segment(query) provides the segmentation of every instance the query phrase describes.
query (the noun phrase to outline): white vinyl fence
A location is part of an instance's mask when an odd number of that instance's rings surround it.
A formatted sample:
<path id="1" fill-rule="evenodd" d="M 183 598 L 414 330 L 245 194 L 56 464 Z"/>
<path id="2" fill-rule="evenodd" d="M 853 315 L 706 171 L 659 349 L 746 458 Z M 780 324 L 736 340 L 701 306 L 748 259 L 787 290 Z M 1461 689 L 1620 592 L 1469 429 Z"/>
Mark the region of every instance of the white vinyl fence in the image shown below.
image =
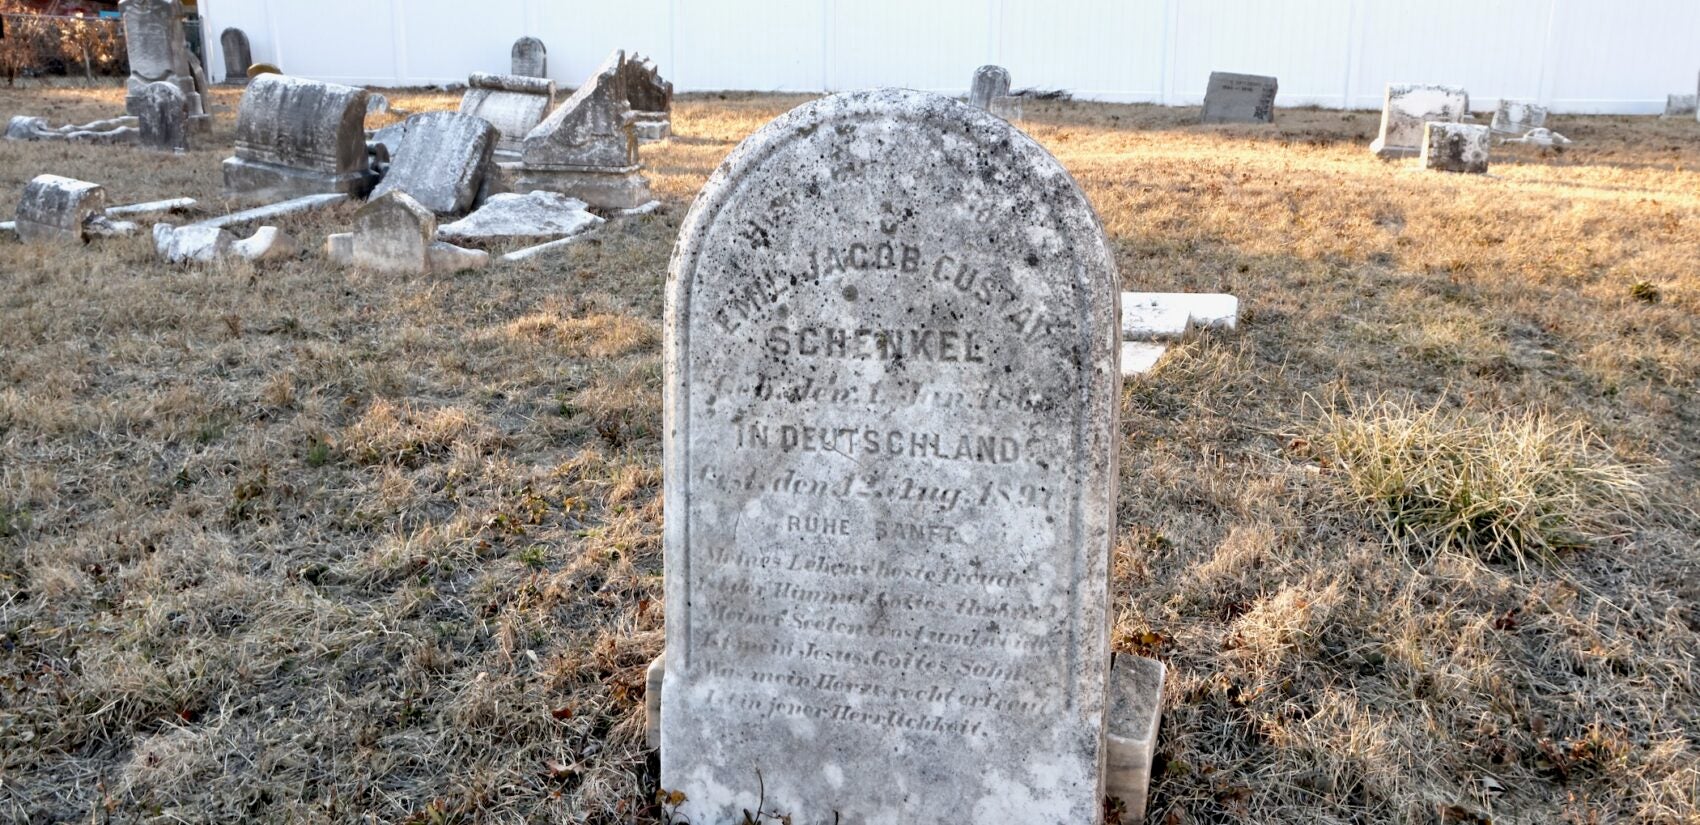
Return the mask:
<path id="1" fill-rule="evenodd" d="M 1009 67 L 1016 88 L 1067 89 L 1079 97 L 1111 101 L 1198 104 L 1212 69 L 1278 76 L 1281 86 L 1278 105 L 1377 108 L 1388 82 L 1435 82 L 1466 86 L 1476 109 L 1491 108 L 1501 98 L 1535 101 L 1575 113 L 1660 113 L 1667 93 L 1695 91 L 1700 70 L 1700 0 L 616 0 L 200 0 L 212 68 L 222 71 L 217 34 L 231 25 L 248 33 L 256 60 L 274 62 L 291 74 L 357 85 L 409 86 L 464 81 L 472 71 L 507 71 L 511 41 L 528 34 L 544 40 L 550 51 L 550 74 L 565 87 L 575 86 L 615 47 L 652 56 L 680 91 L 735 90 L 821 92 L 889 85 L 963 94 L 975 67 L 989 62 Z"/>

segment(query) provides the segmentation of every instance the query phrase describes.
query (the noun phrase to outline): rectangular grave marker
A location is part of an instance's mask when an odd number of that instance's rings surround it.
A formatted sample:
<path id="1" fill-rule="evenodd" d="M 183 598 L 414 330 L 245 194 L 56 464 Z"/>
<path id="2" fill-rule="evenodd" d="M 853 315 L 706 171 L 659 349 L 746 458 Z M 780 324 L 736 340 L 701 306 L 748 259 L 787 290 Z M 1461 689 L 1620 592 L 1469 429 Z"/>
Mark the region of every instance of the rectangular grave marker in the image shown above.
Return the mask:
<path id="1" fill-rule="evenodd" d="M 1278 80 L 1273 77 L 1213 71 L 1210 76 L 1200 122 L 1207 124 L 1238 123 L 1270 124 L 1274 121 L 1274 103 L 1278 90 Z"/>

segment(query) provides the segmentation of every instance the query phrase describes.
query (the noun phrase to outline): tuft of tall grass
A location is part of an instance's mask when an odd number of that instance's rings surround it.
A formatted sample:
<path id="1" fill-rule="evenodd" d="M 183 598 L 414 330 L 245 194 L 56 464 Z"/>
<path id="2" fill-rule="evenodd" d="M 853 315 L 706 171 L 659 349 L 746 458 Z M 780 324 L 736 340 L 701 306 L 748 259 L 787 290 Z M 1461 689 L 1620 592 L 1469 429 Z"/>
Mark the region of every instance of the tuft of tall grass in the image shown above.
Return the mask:
<path id="1" fill-rule="evenodd" d="M 1457 551 L 1485 560 L 1526 564 L 1532 559 L 1550 560 L 1563 551 L 1597 547 L 1631 533 L 1650 502 L 1644 470 L 1620 461 L 1611 449 L 1579 422 L 1565 422 L 1541 413 L 1483 416 L 1383 399 L 1366 405 L 1324 411 L 1316 425 L 1312 445 L 1351 501 L 1382 522 L 1392 537 L 1429 556 Z"/>

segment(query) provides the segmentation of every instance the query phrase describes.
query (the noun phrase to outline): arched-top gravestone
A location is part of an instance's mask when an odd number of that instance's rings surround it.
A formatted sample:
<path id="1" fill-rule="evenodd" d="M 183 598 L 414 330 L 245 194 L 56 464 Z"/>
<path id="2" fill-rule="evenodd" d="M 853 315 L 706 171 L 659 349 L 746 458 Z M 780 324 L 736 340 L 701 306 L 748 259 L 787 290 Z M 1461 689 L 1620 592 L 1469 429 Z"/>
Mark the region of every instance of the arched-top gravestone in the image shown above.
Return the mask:
<path id="1" fill-rule="evenodd" d="M 539 39 L 527 36 L 516 40 L 511 49 L 511 74 L 526 77 L 548 78 L 547 51 L 545 44 Z"/>
<path id="2" fill-rule="evenodd" d="M 666 318 L 665 458 L 667 645 L 660 725 L 663 788 L 686 795 L 679 813 L 698 823 L 734 822 L 759 807 L 803 825 L 841 823 L 1092 823 L 1100 821 L 1105 757 L 1109 553 L 1112 540 L 1119 385 L 1116 266 L 1095 214 L 1071 176 L 1039 145 L 1001 119 L 938 95 L 888 90 L 825 97 L 784 115 L 743 142 L 709 181 L 685 220 L 670 272 Z"/>
<path id="3" fill-rule="evenodd" d="M 220 38 L 225 67 L 225 84 L 244 85 L 248 79 L 247 72 L 249 67 L 253 65 L 252 53 L 249 39 L 245 32 L 237 28 L 227 28 L 222 33 Z"/>
<path id="4" fill-rule="evenodd" d="M 996 100 L 1010 95 L 1011 77 L 1007 69 L 996 65 L 986 65 L 975 70 L 970 93 L 970 104 L 983 110 L 990 110 Z"/>

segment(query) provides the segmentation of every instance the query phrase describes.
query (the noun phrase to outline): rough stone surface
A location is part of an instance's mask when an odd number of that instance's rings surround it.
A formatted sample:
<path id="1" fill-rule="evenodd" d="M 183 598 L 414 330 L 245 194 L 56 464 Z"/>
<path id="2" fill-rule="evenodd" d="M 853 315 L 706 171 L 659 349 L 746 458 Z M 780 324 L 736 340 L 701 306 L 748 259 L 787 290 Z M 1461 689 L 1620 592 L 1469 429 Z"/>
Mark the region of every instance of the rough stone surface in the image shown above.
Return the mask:
<path id="1" fill-rule="evenodd" d="M 85 223 L 85 231 L 87 235 L 103 237 L 127 237 L 135 234 L 139 229 L 139 225 L 133 222 L 112 219 L 106 214 L 92 215 Z"/>
<path id="2" fill-rule="evenodd" d="M 52 127 L 45 118 L 28 116 L 14 116 L 8 123 L 5 137 L 10 140 L 83 142 L 101 144 L 129 143 L 137 140 L 139 119 L 133 116 L 97 121 L 87 124 Z"/>
<path id="3" fill-rule="evenodd" d="M 1561 134 L 1545 128 L 1536 128 L 1530 130 L 1520 138 L 1506 139 L 1502 142 L 1537 146 L 1544 149 L 1559 148 L 1570 145 L 1573 141 Z"/>
<path id="4" fill-rule="evenodd" d="M 183 93 L 177 85 L 166 82 L 156 82 L 143 85 L 134 95 L 139 101 L 135 110 L 139 123 L 139 143 L 143 146 L 162 151 L 183 152 L 189 149 L 188 116 Z"/>
<path id="5" fill-rule="evenodd" d="M 1462 173 L 1482 174 L 1488 171 L 1491 136 L 1489 127 L 1480 125 L 1440 122 L 1432 122 L 1426 125 L 1421 157 L 1423 167 L 1429 170 Z"/>
<path id="6" fill-rule="evenodd" d="M 89 236 L 85 225 L 93 218 L 103 214 L 106 204 L 106 192 L 100 185 L 55 175 L 42 175 L 30 180 L 16 208 L 16 231 L 21 241 L 28 244 L 63 243 L 83 243 Z"/>
<path id="7" fill-rule="evenodd" d="M 578 234 L 604 224 L 604 219 L 588 212 L 583 201 L 552 192 L 539 191 L 523 195 L 507 193 L 493 195 L 477 210 L 458 221 L 441 226 L 437 237 L 448 240 L 484 240 L 502 238 L 558 237 Z"/>
<path id="8" fill-rule="evenodd" d="M 1106 795 L 1123 800 L 1125 807 L 1123 821 L 1133 823 L 1144 822 L 1160 718 L 1162 693 L 1167 668 L 1159 661 L 1126 655 L 1118 655 L 1110 675 L 1110 704 L 1106 784 Z"/>
<path id="9" fill-rule="evenodd" d="M 407 193 L 424 206 L 439 214 L 461 214 L 471 208 L 490 166 L 498 135 L 496 128 L 483 118 L 452 112 L 430 112 L 410 118 L 401 144 L 392 159 L 389 171 L 373 193 L 374 197 L 398 191 Z"/>
<path id="10" fill-rule="evenodd" d="M 1371 151 L 1386 159 L 1417 156 L 1421 153 L 1425 124 L 1429 122 L 1459 122 L 1469 109 L 1469 95 L 1463 88 L 1448 86 L 1412 84 L 1388 84 L 1379 134 L 1371 146 Z"/>
<path id="11" fill-rule="evenodd" d="M 1278 80 L 1274 77 L 1213 71 L 1210 75 L 1200 121 L 1206 124 L 1270 124 L 1274 122 L 1274 104 L 1278 90 Z"/>
<path id="12" fill-rule="evenodd" d="M 547 55 L 547 48 L 541 40 L 533 37 L 522 37 L 513 44 L 511 51 L 511 74 L 525 77 L 548 78 Z"/>
<path id="13" fill-rule="evenodd" d="M 624 83 L 635 136 L 641 142 L 651 142 L 663 140 L 671 136 L 671 111 L 673 99 L 673 84 L 661 77 L 658 67 L 652 59 L 634 55 L 623 63 Z"/>
<path id="14" fill-rule="evenodd" d="M 325 256 L 334 263 L 345 266 L 351 266 L 353 262 L 353 245 L 354 233 L 338 233 L 327 236 L 325 244 Z"/>
<path id="15" fill-rule="evenodd" d="M 434 240 L 437 224 L 435 213 L 403 191 L 392 191 L 371 200 L 356 213 L 351 251 L 353 264 L 358 267 L 382 272 L 423 273 L 430 270 L 429 252 Z"/>
<path id="16" fill-rule="evenodd" d="M 667 291 L 664 405 L 667 629 L 661 753 L 662 786 L 688 796 L 680 811 L 694 823 L 738 822 L 765 789 L 765 811 L 804 823 L 1100 823 L 1109 658 L 1107 569 L 1113 528 L 1118 395 L 1115 262 L 1092 209 L 1070 175 L 1036 143 L 1001 119 L 941 96 L 885 89 L 823 98 L 784 115 L 739 145 L 702 191 L 683 224 Z"/>
<path id="17" fill-rule="evenodd" d="M 298 254 L 300 248 L 293 238 L 276 227 L 266 226 L 258 229 L 251 237 L 238 241 L 232 245 L 232 252 L 238 256 L 248 260 L 258 262 L 293 257 Z"/>
<path id="18" fill-rule="evenodd" d="M 1700 106 L 1700 94 L 1673 94 L 1667 96 L 1667 103 L 1664 114 L 1664 118 L 1684 118 L 1695 117 Z"/>
<path id="19" fill-rule="evenodd" d="M 623 84 L 624 52 L 614 51 L 588 81 L 525 138 L 517 187 L 523 191 L 544 190 L 561 192 L 578 198 L 595 207 L 619 209 L 637 206 L 651 199 L 647 181 L 641 176 L 636 141 Z"/>
<path id="20" fill-rule="evenodd" d="M 175 212 L 192 208 L 198 203 L 195 199 L 186 197 L 108 207 L 104 213 L 109 217 L 113 217 Z"/>
<path id="21" fill-rule="evenodd" d="M 250 41 L 245 32 L 238 28 L 227 28 L 221 33 L 220 40 L 225 66 L 225 84 L 242 85 L 248 81 L 247 70 L 253 63 Z"/>
<path id="22" fill-rule="evenodd" d="M 236 239 L 230 232 L 221 228 L 195 225 L 176 227 L 168 223 L 154 224 L 153 233 L 156 254 L 160 259 L 172 264 L 201 263 L 210 263 L 228 255 Z"/>
<path id="23" fill-rule="evenodd" d="M 179 0 L 122 0 L 119 5 L 122 15 L 127 55 L 130 67 L 126 108 L 130 114 L 140 116 L 143 103 L 137 96 L 142 86 L 155 82 L 168 82 L 178 86 L 184 95 L 186 110 L 190 116 L 205 115 L 206 110 L 190 64 L 190 56 L 181 21 L 182 8 Z"/>
<path id="24" fill-rule="evenodd" d="M 223 161 L 225 188 L 232 193 L 253 197 L 288 197 L 320 193 L 345 193 L 363 197 L 373 185 L 363 127 L 368 94 L 365 90 L 277 74 L 266 74 L 253 79 L 244 93 L 238 113 L 235 156 Z"/>
<path id="25" fill-rule="evenodd" d="M 1544 127 L 1549 112 L 1549 108 L 1533 104 L 1508 100 L 1501 100 L 1491 122 L 1491 130 L 1496 133 L 1504 134 L 1523 135 L 1531 129 Z"/>
<path id="26" fill-rule="evenodd" d="M 461 100 L 459 111 L 463 114 L 479 117 L 489 122 L 499 133 L 498 154 L 516 157 L 522 152 L 525 138 L 545 117 L 553 104 L 556 88 L 553 81 L 543 78 L 475 73 L 469 77 L 469 88 Z"/>
<path id="27" fill-rule="evenodd" d="M 444 273 L 450 273 L 484 268 L 490 261 L 489 253 L 482 250 L 466 249 L 444 242 L 434 242 L 428 250 L 428 260 L 430 271 Z"/>

